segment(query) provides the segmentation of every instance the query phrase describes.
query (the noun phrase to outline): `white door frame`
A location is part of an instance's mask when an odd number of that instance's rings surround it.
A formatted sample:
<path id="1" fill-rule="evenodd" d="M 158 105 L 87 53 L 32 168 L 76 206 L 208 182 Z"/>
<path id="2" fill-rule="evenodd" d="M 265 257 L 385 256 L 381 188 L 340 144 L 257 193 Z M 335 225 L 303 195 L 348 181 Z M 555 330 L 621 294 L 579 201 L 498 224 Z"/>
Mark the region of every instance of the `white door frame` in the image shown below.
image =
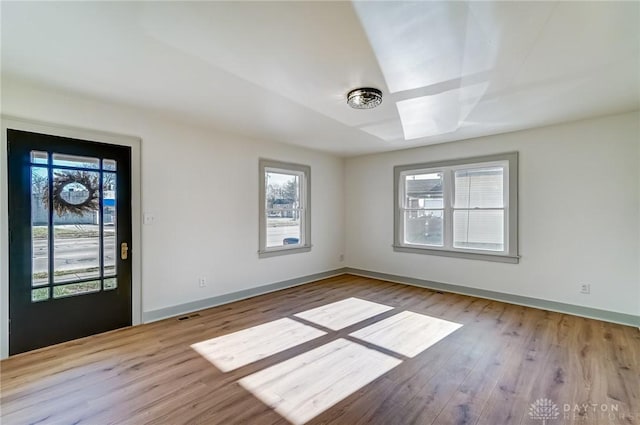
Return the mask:
<path id="1" fill-rule="evenodd" d="M 142 140 L 138 137 L 64 126 L 9 116 L 1 115 L 0 166 L 0 338 L 0 359 L 8 358 L 9 346 L 9 308 L 8 237 L 8 202 L 7 155 L 7 128 L 99 142 L 131 147 L 132 235 L 132 325 L 141 324 L 142 312 L 142 290 L 141 257 L 142 252 L 141 223 L 141 150 Z"/>

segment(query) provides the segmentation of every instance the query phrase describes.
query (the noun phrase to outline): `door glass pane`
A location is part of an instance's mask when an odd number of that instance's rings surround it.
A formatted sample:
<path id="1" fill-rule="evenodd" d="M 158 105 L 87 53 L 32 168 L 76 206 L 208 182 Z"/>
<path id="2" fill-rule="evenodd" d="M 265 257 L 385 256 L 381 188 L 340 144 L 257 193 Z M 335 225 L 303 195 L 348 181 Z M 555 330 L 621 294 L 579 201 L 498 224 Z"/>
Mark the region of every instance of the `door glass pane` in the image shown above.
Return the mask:
<path id="1" fill-rule="evenodd" d="M 405 175 L 405 208 L 428 208 L 439 209 L 444 207 L 443 202 L 443 175 L 440 171 L 435 173 L 428 173 Z"/>
<path id="2" fill-rule="evenodd" d="M 44 165 L 48 164 L 48 154 L 47 152 L 39 151 L 31 151 L 31 163 L 34 164 L 44 164 Z"/>
<path id="3" fill-rule="evenodd" d="M 49 193 L 49 153 L 40 151 L 31 151 L 31 216 L 32 238 L 32 302 L 99 291 L 116 289 L 118 285 L 116 274 L 117 240 L 116 200 L 117 196 L 116 177 L 117 161 L 109 159 L 102 160 L 102 197 L 100 192 L 99 173 L 100 159 L 96 158 L 52 153 L 53 164 L 77 169 L 55 167 L 51 170 L 53 174 L 52 193 Z M 49 284 L 49 264 L 52 260 L 54 270 L 53 283 L 59 284 L 50 289 L 44 286 Z M 53 231 L 53 258 L 50 258 L 49 234 L 51 227 Z M 53 208 L 53 222 L 49 221 L 49 207 Z M 74 281 L 96 278 L 97 279 L 78 283 Z M 285 232 L 285 236 L 294 236 L 289 232 Z M 296 180 L 295 190 L 297 190 L 297 176 L 293 176 Z M 102 216 L 100 216 L 100 205 L 102 205 Z M 102 259 L 104 270 L 100 269 Z M 101 230 L 103 236 L 102 243 L 100 237 Z M 99 280 L 104 276 L 104 281 Z"/>
<path id="4" fill-rule="evenodd" d="M 98 218 L 99 210 L 99 173 L 86 171 L 54 169 L 53 196 L 54 256 L 54 282 L 63 282 L 100 276 L 99 247 L 99 222 Z"/>
<path id="5" fill-rule="evenodd" d="M 71 296 L 80 295 L 88 293 L 100 291 L 101 285 L 99 279 L 94 281 L 85 282 L 79 283 L 74 283 L 65 285 L 53 286 L 53 298 L 59 298 Z"/>
<path id="6" fill-rule="evenodd" d="M 114 160 L 107 159 L 103 159 L 103 169 L 105 170 L 112 171 L 116 171 L 116 161 Z"/>
<path id="7" fill-rule="evenodd" d="M 49 299 L 49 287 L 42 287 L 44 288 L 40 288 L 32 289 L 31 294 L 32 298 L 32 302 L 44 301 L 48 299 Z"/>
<path id="8" fill-rule="evenodd" d="M 100 162 L 98 158 L 71 155 L 55 153 L 53 155 L 53 166 L 68 166 L 72 167 L 85 168 L 98 169 L 100 165 Z"/>
<path id="9" fill-rule="evenodd" d="M 47 168 L 31 166 L 31 212 L 32 246 L 32 286 L 40 286 L 48 284 L 48 262 L 49 258 L 48 251 L 49 244 L 48 237 L 49 230 L 48 191 L 48 172 Z"/>
<path id="10" fill-rule="evenodd" d="M 454 248 L 476 249 L 498 251 L 504 251 L 504 210 L 464 210 L 462 211 L 454 211 L 453 217 L 454 237 Z"/>
<path id="11" fill-rule="evenodd" d="M 116 254 L 117 256 L 116 237 L 117 233 L 116 228 L 116 173 L 104 172 L 103 175 L 103 217 L 102 221 L 104 238 L 103 242 L 104 246 L 104 276 L 116 275 Z M 115 160 L 113 164 L 115 169 Z"/>
<path id="12" fill-rule="evenodd" d="M 105 290 L 109 290 L 116 289 L 117 287 L 117 278 L 113 277 L 115 278 L 110 278 L 104 279 L 104 284 L 103 289 Z"/>
<path id="13" fill-rule="evenodd" d="M 484 168 L 468 169 L 455 171 L 455 180 L 454 184 L 455 188 L 454 204 L 455 208 L 504 208 L 503 187 L 503 183 L 504 167 L 486 167 Z"/>
<path id="14" fill-rule="evenodd" d="M 409 244 L 433 246 L 443 246 L 443 210 L 427 210 L 425 211 L 405 211 L 404 216 L 404 241 Z"/>

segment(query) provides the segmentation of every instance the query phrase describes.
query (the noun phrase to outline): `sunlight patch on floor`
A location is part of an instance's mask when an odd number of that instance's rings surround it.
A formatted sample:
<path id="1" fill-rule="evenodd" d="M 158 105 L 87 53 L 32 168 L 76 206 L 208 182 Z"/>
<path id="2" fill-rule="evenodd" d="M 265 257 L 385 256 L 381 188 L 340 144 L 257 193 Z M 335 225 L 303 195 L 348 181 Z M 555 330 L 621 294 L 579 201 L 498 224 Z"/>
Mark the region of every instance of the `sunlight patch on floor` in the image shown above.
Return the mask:
<path id="1" fill-rule="evenodd" d="M 327 334 L 322 331 L 288 318 L 283 318 L 219 337 L 214 338 L 191 345 L 192 348 L 223 372 L 228 372 L 319 337 Z"/>
<path id="2" fill-rule="evenodd" d="M 417 355 L 461 327 L 461 324 L 456 323 L 408 311 L 404 311 L 381 321 L 354 332 L 350 336 L 411 358 Z"/>
<path id="3" fill-rule="evenodd" d="M 460 328 L 461 324 L 409 311 L 403 311 L 348 334 L 353 340 L 337 338 L 340 334 L 336 332 L 334 340 L 238 380 L 241 386 L 293 424 L 302 425 L 401 364 L 403 359 L 395 357 L 395 353 L 406 358 L 413 358 Z M 393 309 L 393 307 L 356 298 L 349 298 L 299 313 L 290 318 L 283 318 L 236 332 L 193 344 L 192 348 L 223 372 L 228 372 L 330 333 L 312 326 L 317 325 L 335 332 Z M 298 318 L 314 325 L 309 325 L 296 320 Z M 367 346 L 355 340 L 366 342 Z"/>
<path id="4" fill-rule="evenodd" d="M 293 315 L 295 316 L 335 331 L 342 329 L 382 313 L 393 309 L 393 307 L 352 297 L 347 299 L 325 305 Z"/>
<path id="5" fill-rule="evenodd" d="M 246 377 L 239 381 L 240 385 L 295 425 L 301 425 L 323 412 L 400 364 L 401 360 L 341 338 Z"/>

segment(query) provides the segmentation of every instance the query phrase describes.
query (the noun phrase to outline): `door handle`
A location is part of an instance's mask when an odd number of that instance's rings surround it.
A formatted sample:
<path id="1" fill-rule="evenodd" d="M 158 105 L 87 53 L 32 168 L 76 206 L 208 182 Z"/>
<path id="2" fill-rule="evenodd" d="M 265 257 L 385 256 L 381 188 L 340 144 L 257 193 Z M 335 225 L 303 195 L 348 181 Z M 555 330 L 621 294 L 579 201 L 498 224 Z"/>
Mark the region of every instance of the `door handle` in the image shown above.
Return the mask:
<path id="1" fill-rule="evenodd" d="M 121 243 L 121 258 L 122 260 L 126 260 L 128 257 L 128 249 L 129 251 L 128 245 L 126 242 L 122 242 L 124 243 Z"/>

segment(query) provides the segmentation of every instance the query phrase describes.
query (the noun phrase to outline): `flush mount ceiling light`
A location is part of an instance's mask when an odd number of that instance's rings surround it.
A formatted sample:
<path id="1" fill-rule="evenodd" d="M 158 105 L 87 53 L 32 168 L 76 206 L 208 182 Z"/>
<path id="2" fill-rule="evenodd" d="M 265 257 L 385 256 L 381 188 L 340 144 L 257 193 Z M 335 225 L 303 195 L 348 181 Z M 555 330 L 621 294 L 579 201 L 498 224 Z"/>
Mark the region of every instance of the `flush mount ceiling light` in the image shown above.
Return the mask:
<path id="1" fill-rule="evenodd" d="M 360 88 L 350 91 L 347 95 L 347 102 L 350 107 L 357 109 L 370 109 L 376 107 L 381 104 L 382 100 L 382 93 L 380 90 L 373 88 Z"/>

